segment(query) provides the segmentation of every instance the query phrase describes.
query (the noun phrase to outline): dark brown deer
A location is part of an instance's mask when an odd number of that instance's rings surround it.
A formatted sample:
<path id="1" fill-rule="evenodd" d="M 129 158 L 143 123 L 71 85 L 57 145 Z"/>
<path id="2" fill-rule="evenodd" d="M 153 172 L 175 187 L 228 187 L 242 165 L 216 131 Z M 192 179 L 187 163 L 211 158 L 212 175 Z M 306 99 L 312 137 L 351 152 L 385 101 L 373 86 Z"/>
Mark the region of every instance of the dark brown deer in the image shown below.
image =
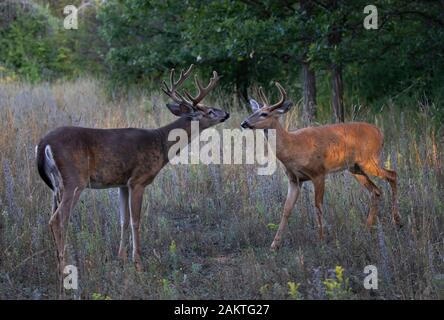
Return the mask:
<path id="1" fill-rule="evenodd" d="M 200 131 L 229 119 L 229 114 L 222 110 L 201 104 L 202 99 L 216 86 L 219 77 L 215 71 L 207 87 L 203 87 L 196 76 L 196 84 L 199 93 L 194 97 L 186 91 L 183 96 L 177 90 L 191 74 L 192 64 L 186 72 L 181 71 L 179 79 L 175 82 L 173 69 L 170 76 L 170 88 L 164 81 L 162 90 L 175 102 L 166 104 L 169 110 L 180 118 L 166 126 L 156 129 L 123 128 L 113 129 L 99 129 L 76 127 L 60 127 L 48 133 L 39 143 L 36 150 L 38 171 L 42 179 L 53 190 L 53 208 L 49 224 L 55 239 L 60 267 L 63 271 L 65 260 L 65 238 L 67 223 L 71 212 L 84 189 L 119 188 L 121 236 L 118 256 L 126 260 L 126 243 L 129 221 L 131 225 L 133 246 L 132 257 L 138 271 L 142 270 L 140 251 L 140 236 L 139 231 L 142 200 L 145 187 L 151 184 L 161 169 L 169 162 L 168 149 L 177 142 L 168 140 L 170 131 L 176 129 L 184 129 L 191 141 L 191 121 L 198 121 Z"/>
<path id="2" fill-rule="evenodd" d="M 254 112 L 240 124 L 243 128 L 256 129 L 276 129 L 276 156 L 283 164 L 289 181 L 287 198 L 285 202 L 282 218 L 271 248 L 276 250 L 281 243 L 282 235 L 300 192 L 301 185 L 306 181 L 313 181 L 315 193 L 315 200 L 319 229 L 319 237 L 323 239 L 322 207 L 325 179 L 327 174 L 338 171 L 349 170 L 361 185 L 365 187 L 371 194 L 371 200 L 367 223 L 370 227 L 374 224 L 378 209 L 378 202 L 382 191 L 370 180 L 369 175 L 380 177 L 388 181 L 392 190 L 392 219 L 397 224 L 401 224 L 397 206 L 397 180 L 396 172 L 382 167 L 380 157 L 383 145 L 383 136 L 380 130 L 375 126 L 364 122 L 346 123 L 304 128 L 293 131 L 288 131 L 282 127 L 279 120 L 280 116 L 290 110 L 293 105 L 291 101 L 286 100 L 286 93 L 280 84 L 275 83 L 281 95 L 281 100 L 271 106 L 261 87 L 259 92 L 260 103 L 252 99 L 249 101 Z"/>

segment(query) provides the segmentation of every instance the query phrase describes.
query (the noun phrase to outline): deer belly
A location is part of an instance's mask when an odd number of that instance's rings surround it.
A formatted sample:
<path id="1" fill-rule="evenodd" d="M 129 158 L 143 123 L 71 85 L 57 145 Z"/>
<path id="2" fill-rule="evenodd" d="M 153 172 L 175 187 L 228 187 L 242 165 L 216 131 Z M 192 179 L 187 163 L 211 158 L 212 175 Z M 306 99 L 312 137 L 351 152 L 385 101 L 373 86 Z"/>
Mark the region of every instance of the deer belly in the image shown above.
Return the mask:
<path id="1" fill-rule="evenodd" d="M 92 189 L 102 189 L 113 188 L 124 187 L 127 185 L 125 184 L 106 184 L 95 182 L 90 182 L 87 186 L 87 188 Z"/>
<path id="2" fill-rule="evenodd" d="M 329 149 L 325 156 L 323 165 L 327 173 L 332 173 L 342 171 L 347 169 L 353 166 L 357 162 L 358 154 L 357 149 L 350 146 L 347 146 L 342 149 L 337 147 Z M 343 150 L 345 148 L 346 152 Z"/>
<path id="3" fill-rule="evenodd" d="M 329 173 L 333 173 L 343 171 L 349 168 L 351 166 L 342 165 L 341 166 L 337 166 L 329 169 L 327 172 Z"/>
<path id="4" fill-rule="evenodd" d="M 129 178 L 127 175 L 120 173 L 115 173 L 97 172 L 94 174 L 90 175 L 89 180 L 88 187 L 94 189 L 99 189 L 112 188 L 126 186 Z"/>

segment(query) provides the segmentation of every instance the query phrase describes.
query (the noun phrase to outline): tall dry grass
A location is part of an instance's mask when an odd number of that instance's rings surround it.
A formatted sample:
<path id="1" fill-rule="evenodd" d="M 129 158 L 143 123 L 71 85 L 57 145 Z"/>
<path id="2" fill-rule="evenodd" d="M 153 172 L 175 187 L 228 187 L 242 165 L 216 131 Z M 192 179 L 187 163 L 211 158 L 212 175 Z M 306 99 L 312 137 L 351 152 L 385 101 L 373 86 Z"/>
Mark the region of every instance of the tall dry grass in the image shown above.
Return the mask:
<path id="1" fill-rule="evenodd" d="M 77 292 L 65 292 L 65 298 L 92 298 L 205 299 L 279 299 L 294 298 L 315 299 L 336 298 L 359 299 L 444 299 L 444 234 L 443 147 L 426 114 L 402 114 L 391 104 L 377 116 L 361 115 L 361 119 L 377 124 L 385 134 L 384 162 L 398 172 L 400 209 L 405 225 L 399 232 L 390 222 L 390 193 L 385 181 L 376 181 L 384 192 L 378 224 L 375 232 L 369 232 L 365 226 L 369 196 L 348 173 L 338 173 L 328 177 L 324 204 L 327 238 L 324 242 L 318 242 L 311 184 L 306 185 L 290 219 L 282 249 L 276 253 L 268 251 L 281 214 L 286 192 L 286 179 L 281 168 L 272 176 L 258 176 L 253 165 L 213 165 L 167 166 L 145 192 L 142 237 L 145 272 L 136 273 L 131 263 L 122 264 L 116 257 L 119 239 L 117 190 L 85 191 L 71 217 L 68 234 L 68 241 L 71 260 L 79 269 L 80 287 Z M 106 98 L 98 82 L 90 79 L 81 79 L 75 82 L 37 85 L 14 83 L 0 85 L 0 298 L 46 299 L 60 297 L 56 268 L 55 248 L 48 227 L 50 212 L 50 191 L 38 177 L 34 157 L 34 146 L 47 131 L 62 125 L 75 125 L 95 127 L 158 127 L 172 120 L 159 93 L 130 95 L 125 99 L 110 101 Z M 363 286 L 365 265 L 376 265 L 380 281 L 378 290 L 368 291 Z M 234 111 L 224 127 L 238 127 L 245 114 Z M 292 128 L 300 127 L 297 109 L 284 120 Z M 213 104 L 236 111 L 228 97 L 219 97 Z M 333 272 L 337 265 L 343 268 L 346 281 L 341 282 Z M 335 287 L 328 286 L 325 281 L 332 278 Z"/>

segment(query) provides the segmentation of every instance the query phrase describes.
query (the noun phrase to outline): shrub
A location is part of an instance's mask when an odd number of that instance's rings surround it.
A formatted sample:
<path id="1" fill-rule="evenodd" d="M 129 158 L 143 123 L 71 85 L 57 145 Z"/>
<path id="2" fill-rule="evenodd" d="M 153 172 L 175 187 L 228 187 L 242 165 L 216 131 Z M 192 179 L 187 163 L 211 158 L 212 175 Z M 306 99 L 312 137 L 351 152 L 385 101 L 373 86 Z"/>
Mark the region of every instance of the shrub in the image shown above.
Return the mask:
<path id="1" fill-rule="evenodd" d="M 15 74 L 24 79 L 33 82 L 53 79 L 61 77 L 68 77 L 74 74 L 76 67 L 73 58 L 73 53 L 71 47 L 70 38 L 65 32 L 62 21 L 52 16 L 47 7 L 40 6 L 32 2 L 24 2 L 24 4 L 19 4 L 11 1 L 5 4 L 8 5 L 8 16 L 11 19 L 5 19 L 4 24 L 0 30 L 0 65 L 10 71 L 4 74 L 0 71 L 0 77 L 5 78 L 10 77 L 9 73 Z"/>

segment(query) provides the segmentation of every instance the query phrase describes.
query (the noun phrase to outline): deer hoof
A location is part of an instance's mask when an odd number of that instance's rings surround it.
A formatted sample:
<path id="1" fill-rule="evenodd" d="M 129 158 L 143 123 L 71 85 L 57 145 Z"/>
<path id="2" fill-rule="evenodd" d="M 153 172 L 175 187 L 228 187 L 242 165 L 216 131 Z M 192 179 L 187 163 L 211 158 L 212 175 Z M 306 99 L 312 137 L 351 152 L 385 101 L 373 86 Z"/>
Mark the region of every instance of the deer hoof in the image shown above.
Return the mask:
<path id="1" fill-rule="evenodd" d="M 271 245 L 270 250 L 273 251 L 277 251 L 279 249 L 280 245 L 278 242 L 274 241 L 273 242 Z"/>
<path id="2" fill-rule="evenodd" d="M 374 224 L 374 218 L 371 216 L 369 216 L 366 223 L 368 228 L 369 229 L 371 230 L 374 226 L 375 222 Z"/>
<path id="3" fill-rule="evenodd" d="M 397 229 L 401 229 L 403 226 L 404 225 L 401 220 L 399 216 L 397 217 L 396 217 L 393 219 L 392 220 L 394 224 L 399 228 Z"/>
<path id="4" fill-rule="evenodd" d="M 127 254 L 126 250 L 119 250 L 118 254 L 118 258 L 122 260 L 124 262 L 128 261 L 127 260 Z"/>
<path id="5" fill-rule="evenodd" d="M 143 267 L 141 262 L 135 262 L 135 267 L 137 272 L 143 272 Z"/>

